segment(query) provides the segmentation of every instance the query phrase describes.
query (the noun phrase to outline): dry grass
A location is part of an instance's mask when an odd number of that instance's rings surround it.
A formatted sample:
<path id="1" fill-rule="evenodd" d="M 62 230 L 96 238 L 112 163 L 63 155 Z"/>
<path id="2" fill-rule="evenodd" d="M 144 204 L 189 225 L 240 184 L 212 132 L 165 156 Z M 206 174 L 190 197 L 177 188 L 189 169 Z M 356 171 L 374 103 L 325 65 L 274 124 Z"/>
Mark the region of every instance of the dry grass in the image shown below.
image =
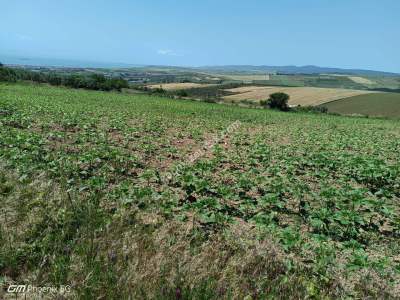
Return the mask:
<path id="1" fill-rule="evenodd" d="M 148 88 L 153 89 L 160 88 L 160 87 L 165 90 L 179 90 L 193 88 L 204 87 L 209 86 L 214 84 L 206 84 L 192 83 L 186 82 L 188 83 L 171 83 L 159 84 L 147 85 Z"/>
<path id="2" fill-rule="evenodd" d="M 377 83 L 369 79 L 361 77 L 355 76 L 349 76 L 348 78 L 353 81 L 357 83 L 367 85 L 372 85 Z"/>
<path id="3" fill-rule="evenodd" d="M 368 91 L 344 89 L 325 88 L 303 87 L 286 87 L 264 86 L 248 86 L 225 90 L 236 94 L 223 97 L 226 100 L 231 101 L 252 100 L 257 101 L 267 99 L 271 93 L 282 92 L 287 93 L 290 97 L 289 104 L 295 106 L 299 105 L 304 106 L 314 106 L 340 99 L 372 93 Z"/>
<path id="4" fill-rule="evenodd" d="M 185 226 L 172 222 L 161 226 L 150 235 L 145 235 L 141 232 L 123 232 L 121 238 L 113 241 L 116 257 L 129 259 L 121 264 L 121 287 L 127 290 L 130 295 L 138 298 L 143 297 L 151 299 L 181 299 L 199 298 L 200 294 L 206 294 L 205 298 L 220 299 L 242 299 L 247 296 L 258 298 L 258 293 L 279 292 L 283 295 L 295 295 L 299 298 L 304 297 L 304 291 L 293 289 L 297 285 L 302 285 L 301 278 L 295 275 L 288 277 L 288 284 L 281 284 L 281 277 L 286 275 L 288 271 L 285 263 L 285 254 L 274 242 L 267 240 L 260 242 L 250 237 L 257 235 L 257 231 L 246 224 L 235 225 L 225 234 L 214 234 L 209 237 L 207 242 L 199 244 L 196 249 L 192 246 L 199 242 L 197 236 L 197 224 L 191 220 Z M 137 224 L 162 224 L 160 219 L 157 223 L 156 216 L 154 221 L 136 220 Z M 110 251 L 110 245 L 105 244 L 104 251 Z M 123 227 L 116 224 L 116 230 Z M 123 285 L 128 282 L 127 286 Z"/>
<path id="5" fill-rule="evenodd" d="M 372 85 L 377 84 L 376 82 L 364 77 L 356 76 L 350 76 L 342 74 L 323 74 L 323 75 L 339 77 L 346 77 L 356 83 L 358 83 L 364 85 Z"/>
<path id="6" fill-rule="evenodd" d="M 261 75 L 219 75 L 222 77 L 230 78 L 230 79 L 242 81 L 249 82 L 256 80 L 270 80 L 270 75 L 268 74 L 263 74 Z"/>

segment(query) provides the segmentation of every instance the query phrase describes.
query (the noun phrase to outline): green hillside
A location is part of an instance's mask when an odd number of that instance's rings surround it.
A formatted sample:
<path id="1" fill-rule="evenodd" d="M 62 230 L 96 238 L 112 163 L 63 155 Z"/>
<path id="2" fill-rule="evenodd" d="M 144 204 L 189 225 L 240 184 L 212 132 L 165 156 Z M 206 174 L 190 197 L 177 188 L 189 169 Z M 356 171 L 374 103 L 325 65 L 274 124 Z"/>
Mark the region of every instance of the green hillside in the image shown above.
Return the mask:
<path id="1" fill-rule="evenodd" d="M 334 112 L 342 114 L 359 114 L 371 116 L 379 116 L 393 118 L 400 118 L 400 93 L 375 93 L 373 94 L 369 94 L 356 96 L 331 102 L 323 105 L 328 108 L 329 112 Z"/>
<path id="2" fill-rule="evenodd" d="M 400 121 L 301 113 L 287 113 L 144 95 L 78 90 L 29 84 L 0 84 L 0 280 L 4 283 L 28 283 L 40 286 L 70 285 L 71 289 L 66 297 L 72 299 L 204 299 L 328 299 L 334 298 L 398 299 L 400 283 Z"/>

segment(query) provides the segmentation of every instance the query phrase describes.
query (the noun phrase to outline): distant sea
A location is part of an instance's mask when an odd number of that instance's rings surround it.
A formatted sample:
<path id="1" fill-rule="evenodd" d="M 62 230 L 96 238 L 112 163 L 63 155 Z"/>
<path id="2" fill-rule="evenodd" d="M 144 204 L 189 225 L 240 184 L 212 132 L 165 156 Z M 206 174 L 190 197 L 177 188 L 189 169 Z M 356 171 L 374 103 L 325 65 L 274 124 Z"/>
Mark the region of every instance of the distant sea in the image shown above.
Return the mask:
<path id="1" fill-rule="evenodd" d="M 130 67 L 137 67 L 140 65 L 122 63 L 102 62 L 91 61 L 77 60 L 68 59 L 48 58 L 41 58 L 17 56 L 4 55 L 0 54 L 0 62 L 4 64 L 11 65 L 20 65 L 39 66 L 70 67 L 78 67 L 82 68 L 86 67 L 91 68 L 114 68 L 121 67 L 125 68 Z"/>

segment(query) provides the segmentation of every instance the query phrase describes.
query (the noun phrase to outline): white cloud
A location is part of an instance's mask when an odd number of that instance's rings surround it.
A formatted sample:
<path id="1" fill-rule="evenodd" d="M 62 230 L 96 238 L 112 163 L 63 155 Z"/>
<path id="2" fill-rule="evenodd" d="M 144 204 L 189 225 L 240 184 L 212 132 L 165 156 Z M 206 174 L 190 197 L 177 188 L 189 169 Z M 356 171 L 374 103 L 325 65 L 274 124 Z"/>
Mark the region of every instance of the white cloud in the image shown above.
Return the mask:
<path id="1" fill-rule="evenodd" d="M 158 52 L 157 53 L 160 55 L 175 56 L 181 56 L 179 55 L 174 51 L 169 49 L 160 49 L 156 51 Z"/>

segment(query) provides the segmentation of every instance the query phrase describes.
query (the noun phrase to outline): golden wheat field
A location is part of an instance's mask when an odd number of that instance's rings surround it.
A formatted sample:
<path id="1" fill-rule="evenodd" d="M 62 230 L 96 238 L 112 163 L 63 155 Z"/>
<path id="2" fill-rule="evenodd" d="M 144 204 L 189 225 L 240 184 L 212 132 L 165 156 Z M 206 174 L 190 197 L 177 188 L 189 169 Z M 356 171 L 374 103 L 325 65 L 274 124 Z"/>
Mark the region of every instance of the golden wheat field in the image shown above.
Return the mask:
<path id="1" fill-rule="evenodd" d="M 349 76 L 348 78 L 353 81 L 357 83 L 367 85 L 372 85 L 377 83 L 367 78 L 356 76 Z"/>
<path id="2" fill-rule="evenodd" d="M 184 83 L 169 83 L 157 84 L 147 85 L 148 88 L 152 89 L 161 88 L 165 90 L 177 90 L 193 88 L 204 87 L 209 86 L 214 84 L 206 84 L 194 83 L 186 82 Z"/>
<path id="3" fill-rule="evenodd" d="M 295 106 L 299 105 L 304 106 L 314 106 L 340 99 L 371 93 L 370 91 L 356 90 L 346 89 L 326 88 L 304 87 L 287 87 L 265 86 L 249 86 L 245 87 L 242 87 L 225 90 L 235 94 L 224 97 L 224 100 L 229 101 L 254 100 L 255 101 L 263 100 L 268 98 L 271 93 L 282 92 L 286 93 L 290 96 L 289 105 Z"/>
<path id="4" fill-rule="evenodd" d="M 258 75 L 254 74 L 255 75 L 220 75 L 218 76 L 225 77 L 226 77 L 230 79 L 242 81 L 249 82 L 256 80 L 270 80 L 270 75 L 268 74 L 262 74 Z"/>
<path id="5" fill-rule="evenodd" d="M 323 75 L 339 77 L 346 77 L 350 80 L 356 83 L 364 85 L 373 85 L 378 83 L 370 79 L 365 77 L 355 76 L 350 76 L 342 74 L 320 74 Z"/>

